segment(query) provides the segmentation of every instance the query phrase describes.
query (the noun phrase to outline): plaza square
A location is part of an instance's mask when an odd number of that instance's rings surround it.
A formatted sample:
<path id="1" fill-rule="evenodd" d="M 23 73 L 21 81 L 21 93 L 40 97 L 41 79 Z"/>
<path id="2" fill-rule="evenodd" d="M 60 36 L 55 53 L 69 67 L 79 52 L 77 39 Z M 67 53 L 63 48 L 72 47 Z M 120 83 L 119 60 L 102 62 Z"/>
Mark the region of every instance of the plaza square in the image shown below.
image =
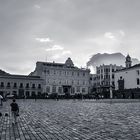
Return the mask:
<path id="1" fill-rule="evenodd" d="M 9 100 L 3 103 L 5 104 L 0 109 L 2 115 L 0 118 L 0 140 L 140 140 L 140 110 L 139 112 L 140 105 L 139 100 L 113 100 L 115 101 L 107 100 L 58 100 L 60 101 L 54 100 L 41 100 L 37 99 L 36 101 L 31 99 L 25 100 L 16 100 L 19 105 L 20 111 L 17 124 L 12 125 L 11 121 L 10 108 L 10 103 L 13 101 Z M 6 112 L 9 116 L 4 116 Z"/>

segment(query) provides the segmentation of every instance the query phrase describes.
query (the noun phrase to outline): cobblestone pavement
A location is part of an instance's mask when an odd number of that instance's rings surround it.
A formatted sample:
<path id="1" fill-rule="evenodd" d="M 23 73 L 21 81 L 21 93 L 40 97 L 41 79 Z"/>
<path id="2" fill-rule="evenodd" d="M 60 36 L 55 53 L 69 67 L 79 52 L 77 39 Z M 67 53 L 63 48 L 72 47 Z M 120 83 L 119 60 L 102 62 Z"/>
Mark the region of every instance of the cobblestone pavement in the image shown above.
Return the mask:
<path id="1" fill-rule="evenodd" d="M 49 100 L 36 100 L 38 101 L 30 100 L 17 100 L 20 107 L 20 115 L 18 118 L 18 124 L 12 125 L 10 116 L 7 117 L 3 115 L 0 119 L 0 140 L 140 140 L 140 102 L 124 103 L 116 103 L 104 102 L 92 101 L 94 102 L 88 101 L 84 101 L 62 100 L 57 101 Z M 10 107 L 9 105 L 11 101 L 5 102 L 3 107 L 0 107 L 0 112 L 5 113 L 10 113 Z"/>

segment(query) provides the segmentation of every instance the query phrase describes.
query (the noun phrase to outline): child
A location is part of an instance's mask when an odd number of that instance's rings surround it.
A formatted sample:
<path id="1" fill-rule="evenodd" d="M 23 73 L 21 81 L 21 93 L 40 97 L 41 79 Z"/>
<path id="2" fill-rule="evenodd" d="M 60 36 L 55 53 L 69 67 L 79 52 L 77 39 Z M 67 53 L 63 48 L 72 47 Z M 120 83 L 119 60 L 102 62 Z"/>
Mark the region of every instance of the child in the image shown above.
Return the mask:
<path id="1" fill-rule="evenodd" d="M 14 98 L 13 101 L 10 105 L 11 107 L 12 118 L 12 122 L 13 124 L 17 123 L 17 115 L 19 112 L 19 107 Z"/>

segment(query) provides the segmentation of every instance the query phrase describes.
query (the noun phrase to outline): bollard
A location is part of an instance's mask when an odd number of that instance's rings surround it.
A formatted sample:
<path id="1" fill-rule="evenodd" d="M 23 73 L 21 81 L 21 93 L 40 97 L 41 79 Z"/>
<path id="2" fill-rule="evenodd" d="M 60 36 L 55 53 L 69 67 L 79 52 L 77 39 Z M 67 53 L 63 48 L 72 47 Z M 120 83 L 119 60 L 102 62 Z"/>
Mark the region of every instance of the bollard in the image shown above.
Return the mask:
<path id="1" fill-rule="evenodd" d="M 2 114 L 0 111 L 0 116 L 1 118 Z"/>

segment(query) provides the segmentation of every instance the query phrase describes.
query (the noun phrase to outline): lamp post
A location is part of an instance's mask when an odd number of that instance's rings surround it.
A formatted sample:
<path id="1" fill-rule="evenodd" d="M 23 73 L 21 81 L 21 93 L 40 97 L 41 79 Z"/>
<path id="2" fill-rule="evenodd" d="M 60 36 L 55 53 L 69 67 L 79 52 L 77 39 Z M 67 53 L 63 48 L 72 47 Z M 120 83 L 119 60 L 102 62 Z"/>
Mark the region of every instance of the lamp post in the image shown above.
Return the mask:
<path id="1" fill-rule="evenodd" d="M 110 99 L 114 98 L 113 97 L 112 89 L 112 85 L 110 85 Z"/>

